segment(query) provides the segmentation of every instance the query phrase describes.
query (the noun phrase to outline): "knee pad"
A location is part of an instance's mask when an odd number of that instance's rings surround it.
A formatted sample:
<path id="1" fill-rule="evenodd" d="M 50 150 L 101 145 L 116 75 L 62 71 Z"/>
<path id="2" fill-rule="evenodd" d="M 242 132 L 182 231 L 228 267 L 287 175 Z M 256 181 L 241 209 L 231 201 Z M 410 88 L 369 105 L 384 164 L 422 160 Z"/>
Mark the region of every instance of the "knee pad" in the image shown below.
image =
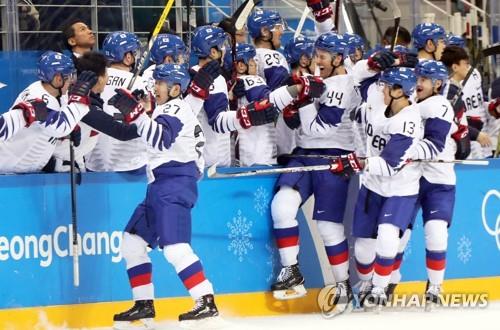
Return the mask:
<path id="1" fill-rule="evenodd" d="M 271 211 L 272 217 L 274 224 L 274 228 L 285 228 L 292 227 L 297 225 L 296 216 L 301 204 L 301 198 L 299 192 L 290 187 L 283 187 L 275 194 L 271 204 Z"/>
<path id="2" fill-rule="evenodd" d="M 398 253 L 402 253 L 405 249 L 411 237 L 411 231 L 410 229 L 406 229 L 402 237 L 401 237 L 398 249 Z"/>
<path id="3" fill-rule="evenodd" d="M 376 252 L 379 256 L 389 258 L 394 258 L 397 254 L 400 241 L 399 236 L 399 228 L 391 224 L 382 224 L 378 226 L 378 234 L 376 242 Z"/>
<path id="4" fill-rule="evenodd" d="M 147 242 L 143 240 L 140 236 L 126 232 L 124 232 L 122 241 L 121 246 L 121 253 L 127 264 L 128 269 L 129 268 L 139 264 L 150 262 L 148 254 L 147 246 L 148 246 Z"/>
<path id="5" fill-rule="evenodd" d="M 448 233 L 448 225 L 446 221 L 442 220 L 431 220 L 425 223 L 424 229 L 426 246 L 426 250 L 435 251 L 446 251 L 447 247 Z"/>
<path id="6" fill-rule="evenodd" d="M 371 238 L 358 238 L 355 240 L 354 249 L 355 257 L 357 261 L 363 264 L 371 264 L 375 259 L 376 254 L 375 252 L 376 240 Z"/>
<path id="7" fill-rule="evenodd" d="M 325 246 L 330 246 L 339 244 L 345 240 L 344 228 L 343 224 L 326 221 L 316 221 L 319 232 L 323 240 Z"/>
<path id="8" fill-rule="evenodd" d="M 188 243 L 177 243 L 179 244 L 168 245 L 163 248 L 163 253 L 165 257 L 168 262 L 175 266 L 176 265 L 184 259 L 188 257 L 189 255 L 194 254 L 194 253 L 191 247 Z"/>

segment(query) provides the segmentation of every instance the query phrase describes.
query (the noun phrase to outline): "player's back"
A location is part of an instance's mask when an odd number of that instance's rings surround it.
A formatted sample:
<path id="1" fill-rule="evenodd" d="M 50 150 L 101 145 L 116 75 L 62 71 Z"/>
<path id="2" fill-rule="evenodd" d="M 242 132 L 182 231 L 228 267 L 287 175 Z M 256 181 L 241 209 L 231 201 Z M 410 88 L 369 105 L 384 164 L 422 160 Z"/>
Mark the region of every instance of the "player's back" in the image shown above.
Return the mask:
<path id="1" fill-rule="evenodd" d="M 394 173 L 392 176 L 375 175 L 365 172 L 362 177 L 362 183 L 369 189 L 380 195 L 387 197 L 396 196 L 406 196 L 418 194 L 419 184 L 419 179 L 421 175 L 420 164 L 416 163 L 407 164 L 399 168 L 407 159 L 412 153 L 412 149 L 416 144 L 421 136 L 421 119 L 417 105 L 413 104 L 404 108 L 395 115 L 387 118 L 386 111 L 386 107 L 371 107 L 369 103 L 365 113 L 367 140 L 367 157 L 382 157 L 390 165 L 395 167 L 389 171 Z M 386 147 L 391 143 L 390 150 Z M 395 172 L 394 169 L 399 170 Z"/>
<path id="2" fill-rule="evenodd" d="M 255 58 L 257 65 L 257 75 L 263 78 L 271 90 L 273 90 L 284 85 L 289 75 L 289 66 L 283 54 L 275 50 L 268 49 L 262 48 L 256 48 L 256 54 Z"/>
<path id="3" fill-rule="evenodd" d="M 444 136 L 444 145 L 437 146 L 443 149 L 435 155 L 432 159 L 449 160 L 453 160 L 456 150 L 456 144 L 451 135 L 454 130 L 456 130 L 456 126 L 453 122 L 454 112 L 450 103 L 443 95 L 435 95 L 419 102 L 419 108 L 422 119 L 422 128 L 424 137 L 433 141 L 441 141 L 436 143 L 441 144 Z M 426 163 L 422 165 L 422 174 L 430 183 L 449 184 L 455 184 L 456 178 L 454 171 L 454 165 L 451 163 Z"/>
<path id="4" fill-rule="evenodd" d="M 90 139 L 97 139 L 95 146 L 90 153 L 86 155 L 86 167 L 92 171 L 129 171 L 138 169 L 142 167 L 146 164 L 146 147 L 142 140 L 138 138 L 128 141 L 121 141 L 104 134 L 100 134 Z M 121 114 L 119 110 L 112 106 L 107 104 L 108 100 L 115 94 L 115 89 L 120 88 L 126 88 L 134 75 L 130 72 L 120 70 L 113 68 L 108 68 L 108 82 L 101 96 L 104 102 L 103 107 L 103 111 L 112 116 L 119 118 Z M 135 82 L 132 90 L 139 89 L 146 90 L 140 77 L 138 77 Z"/>

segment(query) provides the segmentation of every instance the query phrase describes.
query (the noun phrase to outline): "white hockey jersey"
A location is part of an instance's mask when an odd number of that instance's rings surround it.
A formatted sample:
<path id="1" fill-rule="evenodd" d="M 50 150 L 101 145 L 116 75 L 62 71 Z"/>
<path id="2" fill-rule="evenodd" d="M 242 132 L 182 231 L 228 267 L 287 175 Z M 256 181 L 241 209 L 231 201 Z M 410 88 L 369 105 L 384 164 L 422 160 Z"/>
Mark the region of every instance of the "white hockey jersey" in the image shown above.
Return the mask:
<path id="1" fill-rule="evenodd" d="M 365 169 L 361 178 L 362 184 L 371 190 L 384 197 L 417 195 L 419 190 L 419 180 L 421 176 L 420 164 L 412 163 L 405 165 L 407 160 L 413 155 L 415 146 L 421 136 L 421 118 L 419 112 L 418 105 L 413 104 L 403 109 L 394 116 L 388 117 L 386 113 L 386 107 L 373 107 L 368 103 L 363 119 L 366 123 L 367 143 L 367 155 Z"/>
<path id="2" fill-rule="evenodd" d="M 23 114 L 22 110 L 12 110 L 7 112 L 0 115 L 0 141 L 5 141 L 11 138 L 20 131 L 26 126 L 26 121 Z"/>
<path id="3" fill-rule="evenodd" d="M 142 140 L 139 138 L 128 141 L 121 141 L 104 134 L 100 134 L 92 138 L 96 140 L 95 147 L 85 156 L 86 166 L 89 170 L 97 172 L 114 171 L 118 172 L 135 170 L 145 166 L 147 158 L 146 148 Z M 100 97 L 104 100 L 103 110 L 108 114 L 114 116 L 121 116 L 121 112 L 113 106 L 106 104 L 115 93 L 115 88 L 126 88 L 134 75 L 130 72 L 120 70 L 113 68 L 108 68 L 108 82 Z M 131 90 L 139 89 L 143 90 L 147 93 L 141 77 L 138 77 L 135 81 L 133 88 Z"/>
<path id="4" fill-rule="evenodd" d="M 350 112 L 357 108 L 362 101 L 354 86 L 352 75 L 335 75 L 324 80 L 326 88 L 321 97 L 310 104 L 302 107 L 299 112 L 301 123 L 297 136 L 297 146 L 310 149 L 323 148 L 336 148 L 350 151 L 354 150 L 354 139 L 353 124 L 350 118 Z"/>
<path id="5" fill-rule="evenodd" d="M 236 111 L 229 111 L 228 91 L 226 81 L 222 75 L 219 75 L 211 86 L 208 99 L 204 101 L 201 110 L 197 111 L 198 106 L 189 101 L 197 98 L 186 98 L 201 124 L 206 139 L 206 143 L 203 155 L 205 159 L 206 166 L 210 166 L 216 163 L 221 166 L 231 166 L 231 160 L 230 132 L 240 129 L 241 125 L 236 117 Z M 195 71 L 199 71 L 199 66 L 197 65 L 191 68 Z"/>
<path id="6" fill-rule="evenodd" d="M 466 114 L 467 116 L 476 118 L 480 120 L 484 123 L 486 119 L 486 109 L 484 103 L 484 99 L 482 87 L 482 79 L 478 69 L 474 69 L 471 75 L 464 86 L 462 90 L 462 99 L 466 106 Z"/>
<path id="7" fill-rule="evenodd" d="M 153 170 L 162 165 L 175 167 L 179 164 L 195 163 L 197 168 L 197 177 L 203 173 L 204 166 L 203 151 L 205 143 L 205 138 L 200 124 L 188 103 L 180 98 L 176 98 L 156 107 L 151 118 L 144 113 L 133 123 L 137 125 L 138 133 L 143 141 L 148 145 L 147 152 L 148 157 L 147 164 L 147 172 L 150 183 L 154 179 Z M 192 173 L 182 173 L 189 176 Z"/>
<path id="8" fill-rule="evenodd" d="M 148 92 L 154 93 L 155 81 L 153 77 L 153 73 L 156 67 L 156 64 L 153 64 L 143 71 L 142 76 L 142 80 L 145 87 Z"/>
<path id="9" fill-rule="evenodd" d="M 275 164 L 277 153 L 276 128 L 274 122 L 269 124 L 242 129 L 238 130 L 237 147 L 237 155 L 239 155 L 239 166 L 266 165 Z M 286 86 L 281 87 L 271 92 L 264 80 L 260 76 L 247 75 L 237 77 L 243 80 L 246 94 L 238 100 L 238 107 L 244 106 L 251 102 L 260 101 L 266 98 L 278 108 L 281 110 L 292 102 L 293 98 L 289 93 Z"/>
<path id="10" fill-rule="evenodd" d="M 422 126 L 423 138 L 417 144 L 415 148 L 415 154 L 410 158 L 430 160 L 432 159 L 447 160 L 453 160 L 456 150 L 456 143 L 451 137 L 451 131 L 456 131 L 457 127 L 453 122 L 454 114 L 453 109 L 449 101 L 443 95 L 436 95 L 427 98 L 418 104 L 422 121 Z M 426 180 L 432 183 L 452 185 L 456 184 L 456 178 L 454 170 L 454 165 L 451 163 L 425 163 L 421 165 L 422 173 Z"/>
<path id="11" fill-rule="evenodd" d="M 69 135 L 81 119 L 89 110 L 89 106 L 79 103 L 73 103 L 61 106 L 60 100 L 50 95 L 43 87 L 41 82 L 38 81 L 33 83 L 20 93 L 14 103 L 17 104 L 18 102 L 38 98 L 45 101 L 49 110 L 48 116 L 46 122 L 35 122 L 29 127 L 20 131 L 13 137 L 7 141 L 0 142 L 0 173 L 21 173 L 38 172 L 45 166 L 54 152 L 56 146 L 57 138 L 61 138 Z"/>

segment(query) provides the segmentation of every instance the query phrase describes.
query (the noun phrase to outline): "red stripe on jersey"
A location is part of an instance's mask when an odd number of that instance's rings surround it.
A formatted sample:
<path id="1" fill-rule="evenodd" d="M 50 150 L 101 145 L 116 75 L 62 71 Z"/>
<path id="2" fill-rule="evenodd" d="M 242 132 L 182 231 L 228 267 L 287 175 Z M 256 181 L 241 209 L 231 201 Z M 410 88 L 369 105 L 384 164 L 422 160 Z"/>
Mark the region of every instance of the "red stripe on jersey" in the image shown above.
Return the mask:
<path id="1" fill-rule="evenodd" d="M 151 273 L 146 273 L 144 274 L 138 275 L 134 277 L 130 278 L 130 284 L 132 288 L 138 287 L 139 286 L 146 285 L 151 283 Z"/>
<path id="2" fill-rule="evenodd" d="M 393 263 L 392 265 L 384 266 L 375 262 L 374 267 L 375 273 L 382 276 L 387 276 L 391 274 L 393 270 Z"/>
<path id="3" fill-rule="evenodd" d="M 363 267 L 359 264 L 357 264 L 356 267 L 357 271 L 361 274 L 366 275 L 373 271 L 374 267 L 373 264 L 370 265 L 366 267 Z"/>
<path id="4" fill-rule="evenodd" d="M 189 290 L 202 282 L 206 279 L 204 275 L 203 271 L 199 271 L 191 276 L 185 280 L 183 282 L 186 288 Z"/>
<path id="5" fill-rule="evenodd" d="M 297 236 L 289 236 L 291 237 L 278 238 L 276 239 L 278 248 L 285 248 L 295 246 L 297 246 L 299 241 L 299 237 Z"/>
<path id="6" fill-rule="evenodd" d="M 332 265 L 338 265 L 348 261 L 348 251 L 345 251 L 341 253 L 333 256 L 328 256 L 329 262 Z"/>
<path id="7" fill-rule="evenodd" d="M 443 270 L 445 269 L 446 261 L 446 259 L 438 260 L 434 260 L 427 258 L 426 259 L 426 265 L 429 269 L 438 271 Z"/>

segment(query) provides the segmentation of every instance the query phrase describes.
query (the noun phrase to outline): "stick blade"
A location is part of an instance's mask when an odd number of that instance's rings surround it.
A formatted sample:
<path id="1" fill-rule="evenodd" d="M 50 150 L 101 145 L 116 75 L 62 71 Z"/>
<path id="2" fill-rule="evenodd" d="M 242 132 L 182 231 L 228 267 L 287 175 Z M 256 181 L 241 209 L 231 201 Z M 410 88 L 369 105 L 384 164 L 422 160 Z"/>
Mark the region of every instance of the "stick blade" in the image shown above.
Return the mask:
<path id="1" fill-rule="evenodd" d="M 236 30 L 239 30 L 243 28 L 248 18 L 248 17 L 256 4 L 257 3 L 253 0 L 249 0 L 238 16 L 236 20 L 235 25 Z"/>
<path id="2" fill-rule="evenodd" d="M 211 166 L 207 169 L 207 177 L 210 178 L 216 178 L 217 176 L 217 164 L 215 164 Z"/>
<path id="3" fill-rule="evenodd" d="M 500 54 L 500 42 L 489 47 L 484 49 L 483 51 L 483 55 L 485 56 L 489 56 L 496 55 Z"/>

